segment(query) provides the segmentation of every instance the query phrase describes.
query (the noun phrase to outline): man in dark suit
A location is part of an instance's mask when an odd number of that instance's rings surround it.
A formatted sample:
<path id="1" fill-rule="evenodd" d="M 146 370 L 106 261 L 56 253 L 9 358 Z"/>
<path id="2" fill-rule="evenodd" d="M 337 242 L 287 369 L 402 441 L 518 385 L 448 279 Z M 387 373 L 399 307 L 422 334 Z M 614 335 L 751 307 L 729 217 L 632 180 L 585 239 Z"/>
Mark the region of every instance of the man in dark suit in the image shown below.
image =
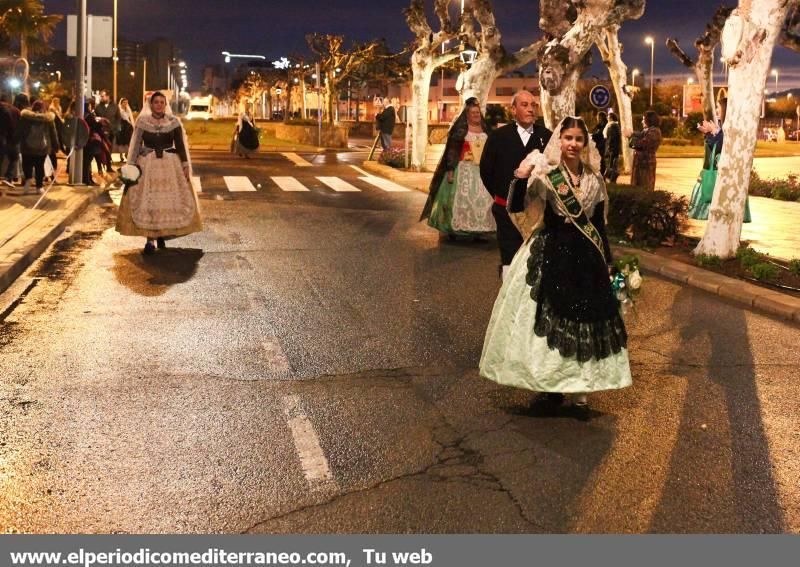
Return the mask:
<path id="1" fill-rule="evenodd" d="M 515 94 L 511 102 L 511 112 L 514 118 L 513 122 L 496 130 L 489 135 L 481 157 L 480 172 L 483 183 L 494 199 L 492 210 L 497 226 L 497 237 L 501 258 L 500 274 L 503 278 L 515 254 L 522 244 L 522 236 L 512 222 L 506 209 L 508 192 L 516 170 L 524 158 L 531 152 L 535 150 L 543 151 L 549 140 L 552 133 L 546 128 L 535 125 L 537 105 L 534 97 L 530 92 L 523 90 Z M 528 179 L 517 179 L 516 183 L 521 185 L 516 189 L 524 192 Z"/>

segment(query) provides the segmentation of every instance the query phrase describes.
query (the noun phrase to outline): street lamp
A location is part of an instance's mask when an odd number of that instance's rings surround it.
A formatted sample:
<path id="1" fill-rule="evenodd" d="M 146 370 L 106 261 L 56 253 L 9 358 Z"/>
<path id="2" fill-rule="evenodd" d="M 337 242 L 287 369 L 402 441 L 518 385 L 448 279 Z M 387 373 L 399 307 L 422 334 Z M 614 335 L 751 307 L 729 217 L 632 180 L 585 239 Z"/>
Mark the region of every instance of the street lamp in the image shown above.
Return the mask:
<path id="1" fill-rule="evenodd" d="M 651 49 L 651 56 L 650 79 L 650 106 L 653 107 L 654 93 L 654 39 L 649 36 L 645 38 L 645 43 L 650 45 Z"/>
<path id="2" fill-rule="evenodd" d="M 468 43 L 461 44 L 460 53 L 460 57 L 462 62 L 468 67 L 472 65 L 477 57 L 477 50 Z"/>
<path id="3" fill-rule="evenodd" d="M 775 79 L 775 90 L 776 96 L 778 91 L 778 86 L 779 74 L 778 69 L 772 69 L 771 74 L 774 75 Z"/>

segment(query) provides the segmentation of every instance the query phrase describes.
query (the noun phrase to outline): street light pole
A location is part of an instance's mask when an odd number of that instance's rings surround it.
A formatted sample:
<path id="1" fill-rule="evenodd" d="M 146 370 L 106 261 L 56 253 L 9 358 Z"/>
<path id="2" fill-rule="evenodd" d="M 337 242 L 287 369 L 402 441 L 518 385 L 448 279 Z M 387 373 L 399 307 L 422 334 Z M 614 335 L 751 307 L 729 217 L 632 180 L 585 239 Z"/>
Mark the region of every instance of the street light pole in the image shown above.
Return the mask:
<path id="1" fill-rule="evenodd" d="M 73 133 L 73 137 L 71 141 L 72 155 L 70 167 L 70 184 L 74 185 L 83 184 L 83 149 L 76 148 L 78 119 L 84 118 L 85 92 L 85 70 L 87 50 L 86 32 L 87 20 L 87 0 L 76 0 L 77 21 L 76 78 L 75 100 L 76 104 Z"/>
<path id="2" fill-rule="evenodd" d="M 771 73 L 774 75 L 775 79 L 775 91 L 776 97 L 778 92 L 778 87 L 779 73 L 777 69 L 773 69 Z"/>
<path id="3" fill-rule="evenodd" d="M 117 0 L 114 0 L 113 7 L 113 86 L 113 100 L 116 104 L 118 94 L 117 90 L 118 76 L 118 31 L 117 27 L 118 13 L 118 5 Z"/>
<path id="4" fill-rule="evenodd" d="M 654 106 L 653 105 L 654 99 L 654 47 L 655 43 L 653 38 L 648 36 L 645 40 L 645 43 L 651 45 L 651 55 L 650 78 L 650 107 Z"/>
<path id="5" fill-rule="evenodd" d="M 631 78 L 633 90 L 632 95 L 632 99 L 634 95 L 635 97 L 635 88 L 636 86 L 635 81 L 636 77 L 639 73 L 639 69 L 633 69 Z"/>

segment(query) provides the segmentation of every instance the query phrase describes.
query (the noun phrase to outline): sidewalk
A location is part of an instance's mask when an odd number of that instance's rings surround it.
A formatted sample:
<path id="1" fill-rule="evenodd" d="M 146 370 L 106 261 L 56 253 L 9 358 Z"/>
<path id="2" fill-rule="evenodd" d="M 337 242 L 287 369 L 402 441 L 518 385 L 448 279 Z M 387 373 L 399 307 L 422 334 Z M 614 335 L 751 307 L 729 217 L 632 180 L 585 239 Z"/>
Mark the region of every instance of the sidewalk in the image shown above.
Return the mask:
<path id="1" fill-rule="evenodd" d="M 41 195 L 33 194 L 18 196 L 10 195 L 0 196 L 0 293 L 6 290 L 47 248 L 63 231 L 67 227 L 78 218 L 94 199 L 107 188 L 99 186 L 87 187 L 72 187 L 64 185 L 54 185 L 43 199 L 37 209 L 31 209 L 39 199 Z"/>
<path id="2" fill-rule="evenodd" d="M 800 298 L 752 284 L 637 249 L 616 246 L 612 246 L 617 254 L 636 254 L 640 259 L 643 270 L 683 284 L 709 292 L 746 307 L 800 324 Z M 754 196 L 751 200 L 751 211 L 756 222 L 744 225 L 743 239 L 750 240 L 753 246 L 776 257 L 789 259 L 800 256 L 800 236 L 794 228 L 794 219 L 800 216 L 800 203 L 779 201 Z M 701 158 L 676 158 L 659 160 L 656 186 L 688 197 L 697 174 L 691 178 L 688 173 L 696 165 L 702 166 Z M 373 174 L 385 177 L 399 184 L 427 193 L 432 172 L 405 172 L 373 161 L 363 163 L 363 169 Z M 775 176 L 786 175 L 775 168 L 775 163 L 769 161 L 783 158 L 757 158 L 756 167 L 761 171 L 770 171 L 765 176 Z M 691 220 L 687 235 L 702 236 L 705 222 Z M 629 177 L 620 177 L 620 183 L 629 183 Z M 769 222 L 757 222 L 758 218 L 769 219 Z M 799 162 L 800 158 L 784 158 Z M 677 163 L 684 160 L 690 163 Z"/>

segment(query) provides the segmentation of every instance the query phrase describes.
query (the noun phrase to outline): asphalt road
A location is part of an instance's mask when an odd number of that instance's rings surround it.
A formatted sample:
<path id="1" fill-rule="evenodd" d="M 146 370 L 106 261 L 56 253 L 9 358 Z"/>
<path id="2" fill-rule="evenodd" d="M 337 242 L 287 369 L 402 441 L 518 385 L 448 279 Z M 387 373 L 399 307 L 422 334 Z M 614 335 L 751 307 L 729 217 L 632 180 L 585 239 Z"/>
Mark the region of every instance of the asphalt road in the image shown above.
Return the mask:
<path id="1" fill-rule="evenodd" d="M 716 297 L 651 277 L 628 320 L 635 387 L 592 397 L 593 420 L 583 423 L 570 416 L 536 417 L 529 412 L 530 393 L 494 385 L 476 375 L 483 335 L 498 286 L 495 243 L 448 242 L 417 221 L 424 194 L 383 190 L 350 166 L 359 155 L 303 155 L 311 166 L 300 166 L 278 153 L 243 161 L 225 154 L 197 153 L 193 161 L 200 184 L 206 231 L 171 242 L 168 250 L 145 260 L 139 239 L 121 237 L 113 231 L 115 205 L 100 201 L 0 301 L 0 366 L 0 531 L 13 532 L 453 533 L 480 532 L 800 532 L 800 459 L 797 328 L 724 302 Z M 353 188 L 337 192 L 318 178 L 337 178 Z M 293 177 L 295 190 L 283 191 L 273 177 Z M 229 191 L 248 184 L 224 177 L 247 177 L 255 191 Z"/>

